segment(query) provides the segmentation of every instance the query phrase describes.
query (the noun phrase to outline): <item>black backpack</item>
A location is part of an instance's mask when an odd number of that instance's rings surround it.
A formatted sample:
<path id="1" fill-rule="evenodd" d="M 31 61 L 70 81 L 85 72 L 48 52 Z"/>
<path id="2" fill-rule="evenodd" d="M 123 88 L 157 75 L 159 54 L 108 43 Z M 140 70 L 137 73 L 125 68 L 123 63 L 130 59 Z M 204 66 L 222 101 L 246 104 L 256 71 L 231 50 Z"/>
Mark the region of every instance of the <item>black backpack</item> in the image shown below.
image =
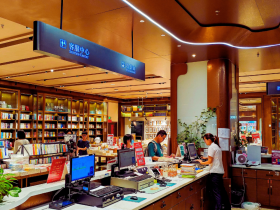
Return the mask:
<path id="1" fill-rule="evenodd" d="M 149 142 L 147 147 L 144 152 L 144 156 L 146 157 L 150 157 L 149 153 L 149 149 L 148 148 L 151 143 L 154 144 L 154 151 L 156 155 L 157 151 L 157 145 L 155 141 L 153 140 L 150 142 Z M 162 152 L 162 147 L 161 150 Z"/>

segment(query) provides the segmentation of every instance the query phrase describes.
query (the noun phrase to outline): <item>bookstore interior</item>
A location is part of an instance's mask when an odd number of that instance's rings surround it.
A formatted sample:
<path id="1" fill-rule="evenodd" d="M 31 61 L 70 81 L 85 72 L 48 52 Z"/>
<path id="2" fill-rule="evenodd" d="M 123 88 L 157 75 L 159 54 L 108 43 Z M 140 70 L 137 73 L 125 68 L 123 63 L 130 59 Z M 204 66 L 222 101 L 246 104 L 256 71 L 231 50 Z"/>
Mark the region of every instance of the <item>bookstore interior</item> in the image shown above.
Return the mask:
<path id="1" fill-rule="evenodd" d="M 40 1 L 25 0 L 9 1 L 0 1 L 0 206 L 0 210 L 93 209 L 116 210 L 193 210 L 230 209 L 230 206 L 243 209 L 280 208 L 280 96 L 280 45 L 279 27 L 280 3 L 256 2 L 217 3 L 218 7 L 207 4 L 206 0 L 197 3 L 193 1 L 131 0 L 73 1 Z M 245 8 L 239 14 L 234 8 Z"/>

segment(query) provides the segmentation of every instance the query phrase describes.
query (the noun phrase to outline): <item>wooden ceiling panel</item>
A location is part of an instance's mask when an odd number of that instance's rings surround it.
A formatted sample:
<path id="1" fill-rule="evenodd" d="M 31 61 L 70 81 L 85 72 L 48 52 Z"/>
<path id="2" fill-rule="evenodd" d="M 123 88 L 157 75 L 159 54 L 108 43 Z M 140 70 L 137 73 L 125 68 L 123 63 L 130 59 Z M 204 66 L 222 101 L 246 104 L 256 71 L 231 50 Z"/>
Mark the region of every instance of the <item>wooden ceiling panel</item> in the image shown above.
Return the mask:
<path id="1" fill-rule="evenodd" d="M 35 57 L 41 56 L 42 55 L 35 52 L 33 52 L 33 42 L 31 41 L 26 43 L 10 46 L 11 47 L 0 48 L 0 55 L 6 55 L 4 56 L 0 56 L 0 66 L 2 62 L 3 63 L 4 63 L 13 61 L 18 60 Z"/>
<path id="2" fill-rule="evenodd" d="M 257 5 L 259 9 L 261 16 L 264 22 L 266 27 L 273 27 L 279 24 L 280 22 L 280 9 L 279 11 L 280 5 L 280 1 L 278 0 L 256 0 Z"/>
<path id="3" fill-rule="evenodd" d="M 65 66 L 73 66 L 73 63 L 55 58 L 51 57 L 46 57 L 44 58 L 38 59 L 30 61 L 19 62 L 5 65 L 0 65 L 0 76 L 4 76 L 9 75 L 22 73 L 23 72 L 28 73 L 42 70 L 43 69 L 49 69 L 57 68 Z"/>
<path id="4" fill-rule="evenodd" d="M 266 92 L 266 85 L 265 83 L 261 83 L 259 84 L 249 84 L 239 85 L 239 92 L 242 93 L 257 92 Z"/>
<path id="5" fill-rule="evenodd" d="M 247 26 L 253 29 L 257 29 L 265 27 L 264 23 L 257 4 L 254 0 L 239 1 L 233 0 L 226 0 L 228 1 L 220 0 L 209 1 L 207 0 L 198 0 L 194 1 L 182 0 L 178 1 L 202 24 L 214 24 L 229 23 L 238 24 L 242 25 Z"/>
<path id="6" fill-rule="evenodd" d="M 0 41 L 12 37 L 23 34 L 29 33 L 33 29 L 27 29 L 26 26 L 22 25 L 12 21 L 2 18 L 2 13 L 0 12 L 1 15 L 0 20 Z M 3 1 L 0 2 L 0 11 L 1 9 L 1 2 L 3 3 Z"/>

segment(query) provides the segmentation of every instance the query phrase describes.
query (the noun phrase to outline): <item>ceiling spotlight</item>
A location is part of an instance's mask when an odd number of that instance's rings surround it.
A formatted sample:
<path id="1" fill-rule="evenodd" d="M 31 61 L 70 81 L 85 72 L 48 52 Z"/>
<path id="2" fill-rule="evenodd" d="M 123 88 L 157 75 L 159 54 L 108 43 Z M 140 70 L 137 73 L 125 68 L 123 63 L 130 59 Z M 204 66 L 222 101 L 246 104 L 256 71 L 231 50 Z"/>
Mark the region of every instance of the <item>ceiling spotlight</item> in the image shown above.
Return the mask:
<path id="1" fill-rule="evenodd" d="M 63 73 L 63 75 L 66 75 L 66 73 Z"/>
<path id="2" fill-rule="evenodd" d="M 192 54 L 192 57 L 196 57 L 196 54 Z"/>
<path id="3" fill-rule="evenodd" d="M 47 71 L 44 72 L 47 73 Z"/>
<path id="4" fill-rule="evenodd" d="M 29 74 L 26 75 L 29 76 Z"/>
<path id="5" fill-rule="evenodd" d="M 116 84 L 112 84 L 110 85 L 114 85 Z"/>
<path id="6" fill-rule="evenodd" d="M 216 15 L 219 15 L 220 11 L 218 10 L 215 11 Z"/>
<path id="7" fill-rule="evenodd" d="M 257 57 L 259 57 L 259 51 L 257 54 Z"/>
<path id="8" fill-rule="evenodd" d="M 51 69 L 50 71 L 53 72 L 55 70 Z"/>
<path id="9" fill-rule="evenodd" d="M 46 81 L 46 79 L 43 80 Z"/>
<path id="10" fill-rule="evenodd" d="M 114 89 L 114 91 L 118 91 L 118 89 Z"/>
<path id="11" fill-rule="evenodd" d="M 7 79 L 11 77 L 6 77 Z"/>
<path id="12" fill-rule="evenodd" d="M 146 22 L 144 20 L 140 20 L 141 23 Z"/>
<path id="13" fill-rule="evenodd" d="M 177 45 L 177 47 L 181 47 L 181 45 Z"/>
<path id="14" fill-rule="evenodd" d="M 164 37 L 166 35 L 164 34 L 160 35 Z"/>

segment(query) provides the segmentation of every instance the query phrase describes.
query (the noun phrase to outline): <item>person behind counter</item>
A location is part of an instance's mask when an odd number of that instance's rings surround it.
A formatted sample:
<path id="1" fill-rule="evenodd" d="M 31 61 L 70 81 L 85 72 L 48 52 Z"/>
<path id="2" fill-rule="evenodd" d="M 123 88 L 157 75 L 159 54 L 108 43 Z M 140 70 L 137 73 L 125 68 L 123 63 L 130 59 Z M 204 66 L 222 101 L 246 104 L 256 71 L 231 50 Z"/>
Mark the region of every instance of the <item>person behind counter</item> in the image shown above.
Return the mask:
<path id="1" fill-rule="evenodd" d="M 163 150 L 161 144 L 165 139 L 167 135 L 166 131 L 162 130 L 160 130 L 157 134 L 153 141 L 151 141 L 148 145 L 147 152 L 149 153 L 144 155 L 147 156 L 152 157 L 152 160 L 157 162 L 160 157 L 163 157 Z M 174 153 L 173 155 L 172 153 L 171 157 L 175 157 Z"/>
<path id="2" fill-rule="evenodd" d="M 124 142 L 121 147 L 122 149 L 127 148 L 133 148 L 134 140 L 132 135 L 130 134 L 126 134 L 123 138 L 123 142 Z"/>
<path id="3" fill-rule="evenodd" d="M 23 145 L 30 144 L 30 142 L 26 139 L 25 132 L 23 130 L 19 130 L 17 133 L 18 140 L 16 140 L 14 146 L 13 153 L 16 154 L 20 146 Z"/>
<path id="4" fill-rule="evenodd" d="M 201 161 L 203 160 L 197 160 L 203 165 L 210 165 L 210 173 L 208 181 L 208 186 L 211 191 L 215 201 L 215 210 L 225 209 L 226 210 L 230 210 L 231 208 L 229 200 L 227 196 L 227 193 L 224 187 L 223 183 L 223 179 L 224 171 L 222 159 L 222 152 L 220 147 L 218 143 L 218 137 L 210 133 L 206 133 L 203 138 L 206 144 L 209 146 L 208 151 L 208 161 L 204 162 Z M 224 204 L 224 208 L 222 207 Z"/>
<path id="5" fill-rule="evenodd" d="M 78 141 L 77 147 L 77 151 L 79 155 L 87 155 L 88 153 L 87 154 L 87 150 L 89 147 L 89 142 L 87 140 L 87 131 L 83 131 L 82 134 L 82 139 Z"/>

